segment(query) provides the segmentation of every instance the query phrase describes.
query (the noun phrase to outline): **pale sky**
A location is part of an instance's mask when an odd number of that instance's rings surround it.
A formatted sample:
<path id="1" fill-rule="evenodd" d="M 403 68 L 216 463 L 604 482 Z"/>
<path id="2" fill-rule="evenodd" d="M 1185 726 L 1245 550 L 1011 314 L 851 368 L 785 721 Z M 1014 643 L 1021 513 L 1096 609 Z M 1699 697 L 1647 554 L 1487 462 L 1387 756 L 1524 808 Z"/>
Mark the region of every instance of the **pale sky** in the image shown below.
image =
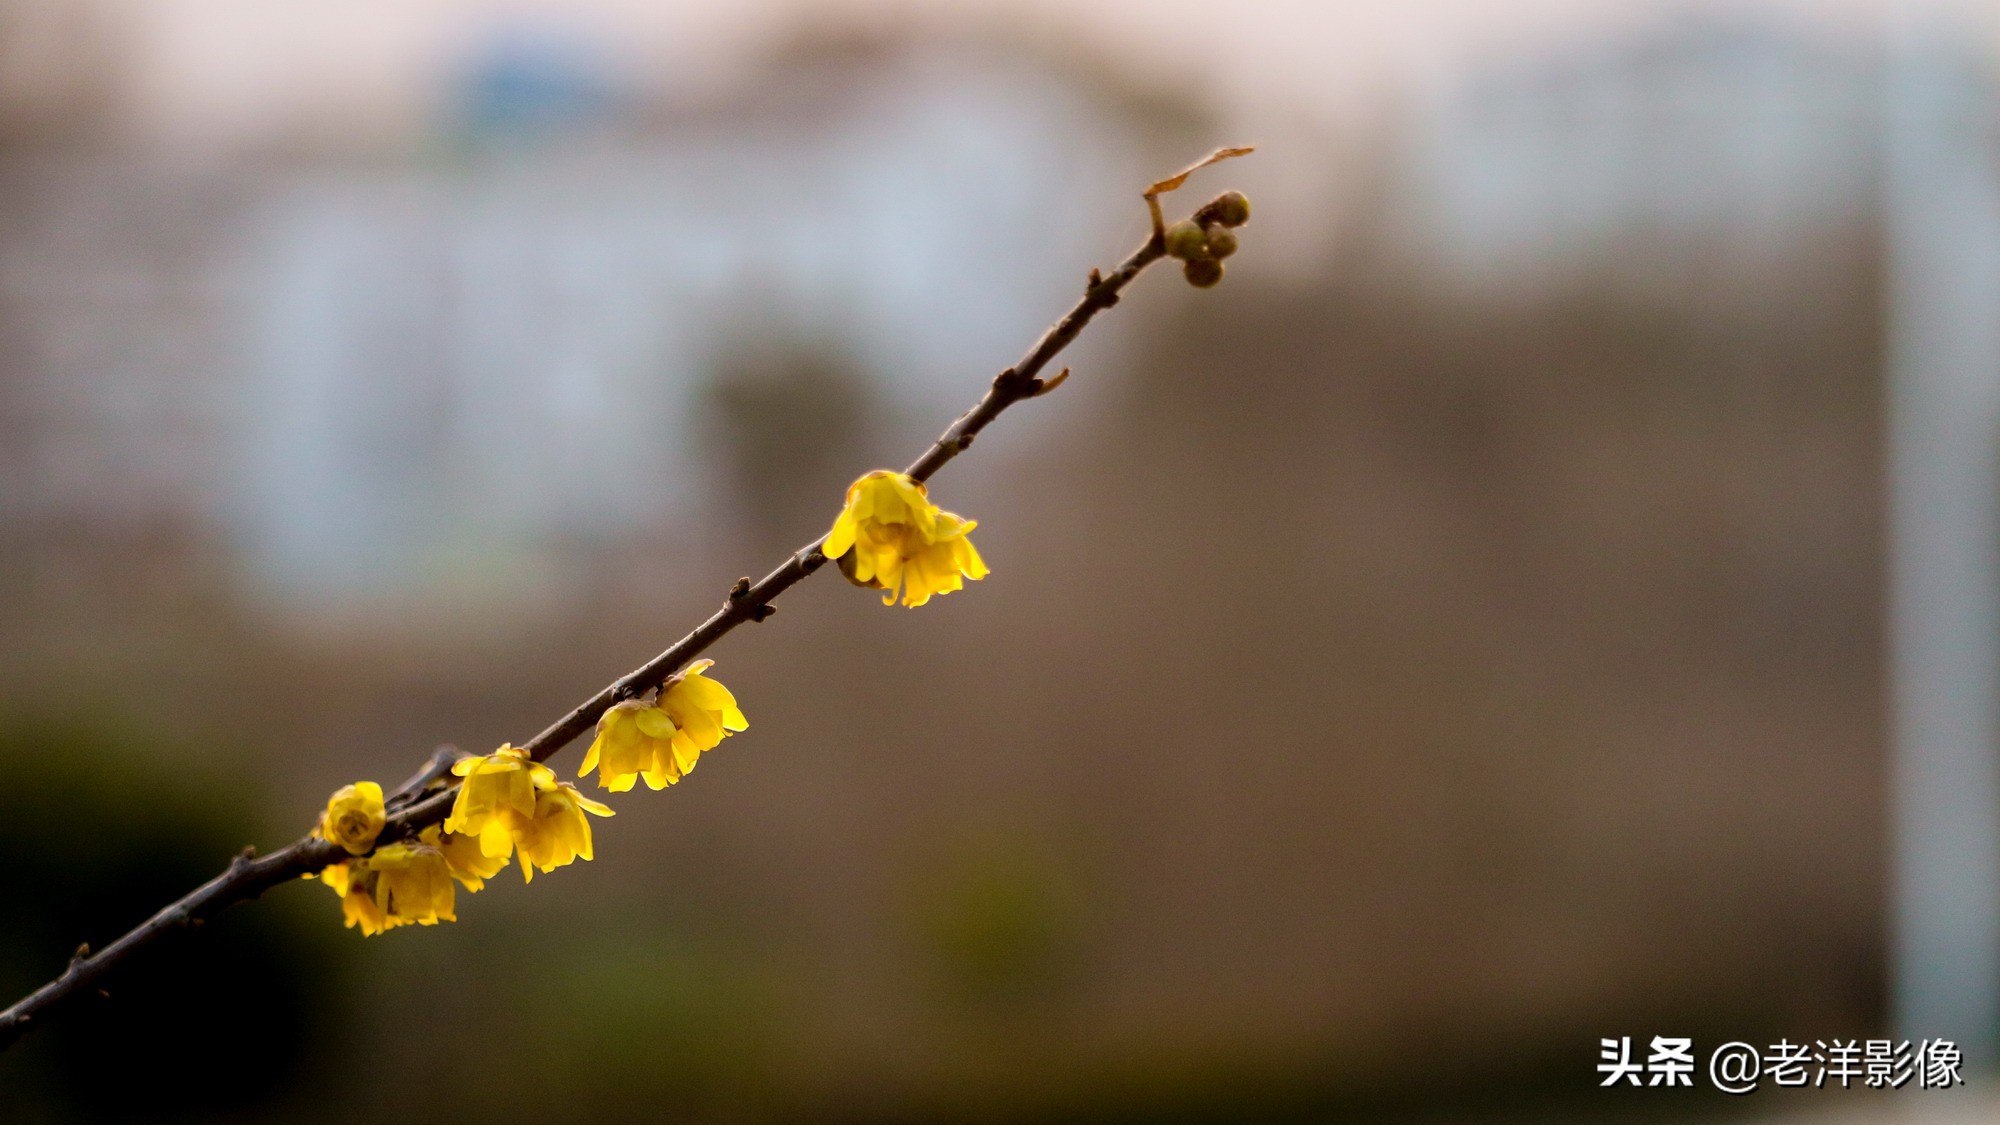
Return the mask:
<path id="1" fill-rule="evenodd" d="M 108 15 L 132 50 L 137 133 L 167 143 L 226 146 L 301 130 L 395 137 L 417 127 L 438 87 L 437 74 L 477 39 L 501 27 L 548 28 L 601 48 L 629 72 L 695 84 L 726 79 L 734 65 L 803 16 L 821 22 L 914 22 L 947 28 L 1022 27 L 1047 38 L 1077 41 L 1118 58 L 1134 73 L 1167 81 L 1186 76 L 1211 90 L 1234 126 L 1276 119 L 1338 121 L 1408 87 L 1444 79 L 1469 60 L 1646 22 L 1674 12 L 1772 13 L 1870 35 L 1893 0 L 1253 0 L 1231 3 L 1188 0 L 734 0 L 727 4 L 634 0 L 105 0 L 14 0 L 17 24 L 47 23 L 86 5 Z M 1927 6 L 1965 8 L 1989 24 L 1994 2 L 1936 0 Z"/>

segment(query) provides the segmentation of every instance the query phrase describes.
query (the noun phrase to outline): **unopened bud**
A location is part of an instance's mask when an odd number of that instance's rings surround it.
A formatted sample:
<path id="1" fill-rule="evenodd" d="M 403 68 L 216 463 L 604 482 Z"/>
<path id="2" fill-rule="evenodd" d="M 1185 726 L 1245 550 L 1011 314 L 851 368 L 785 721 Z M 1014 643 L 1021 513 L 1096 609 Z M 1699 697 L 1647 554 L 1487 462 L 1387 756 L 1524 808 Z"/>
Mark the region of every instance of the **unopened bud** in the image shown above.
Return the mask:
<path id="1" fill-rule="evenodd" d="M 1220 281 L 1225 271 L 1222 263 L 1211 258 L 1204 258 L 1186 262 L 1184 266 L 1184 275 L 1189 283 L 1198 288 L 1211 288 Z"/>
<path id="2" fill-rule="evenodd" d="M 1241 192 L 1232 190 L 1223 194 L 1215 199 L 1210 206 L 1210 211 L 1216 222 L 1226 227 L 1237 227 L 1246 223 L 1250 216 L 1250 205 L 1246 196 Z"/>
<path id="3" fill-rule="evenodd" d="M 1226 258 L 1235 253 L 1238 247 L 1238 239 L 1231 230 L 1217 224 L 1206 229 L 1206 247 L 1209 256 L 1219 260 Z"/>
<path id="4" fill-rule="evenodd" d="M 1190 220 L 1182 220 L 1171 225 L 1165 232 L 1165 248 L 1168 256 L 1191 262 L 1208 256 L 1207 237 L 1202 227 Z"/>

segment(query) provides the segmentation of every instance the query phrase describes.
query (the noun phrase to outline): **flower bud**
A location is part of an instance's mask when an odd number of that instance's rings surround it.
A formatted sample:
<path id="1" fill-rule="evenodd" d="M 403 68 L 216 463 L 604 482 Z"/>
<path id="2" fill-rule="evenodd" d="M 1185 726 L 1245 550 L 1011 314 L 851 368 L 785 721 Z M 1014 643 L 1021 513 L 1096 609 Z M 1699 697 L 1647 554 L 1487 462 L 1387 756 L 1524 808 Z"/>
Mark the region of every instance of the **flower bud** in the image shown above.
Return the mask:
<path id="1" fill-rule="evenodd" d="M 362 781 L 342 787 L 331 796 L 316 833 L 321 837 L 338 844 L 351 855 L 360 856 L 371 850 L 386 821 L 383 791 L 377 782 Z"/>
<path id="2" fill-rule="evenodd" d="M 1171 225 L 1165 232 L 1165 242 L 1166 252 L 1169 256 L 1186 261 L 1194 261 L 1208 256 L 1206 235 L 1199 225 L 1189 220 L 1182 220 Z"/>
<path id="3" fill-rule="evenodd" d="M 1206 248 L 1210 257 L 1219 260 L 1231 256 L 1238 249 L 1238 240 L 1232 231 L 1220 225 L 1214 225 L 1206 228 Z"/>
<path id="4" fill-rule="evenodd" d="M 1189 283 L 1198 288 L 1210 288 L 1219 283 L 1225 271 L 1221 262 L 1209 258 L 1187 261 L 1184 267 L 1184 275 Z"/>
<path id="5" fill-rule="evenodd" d="M 1245 224 L 1250 216 L 1250 205 L 1246 196 L 1238 191 L 1229 191 L 1220 196 L 1210 205 L 1211 213 L 1216 221 L 1223 226 L 1232 228 Z"/>

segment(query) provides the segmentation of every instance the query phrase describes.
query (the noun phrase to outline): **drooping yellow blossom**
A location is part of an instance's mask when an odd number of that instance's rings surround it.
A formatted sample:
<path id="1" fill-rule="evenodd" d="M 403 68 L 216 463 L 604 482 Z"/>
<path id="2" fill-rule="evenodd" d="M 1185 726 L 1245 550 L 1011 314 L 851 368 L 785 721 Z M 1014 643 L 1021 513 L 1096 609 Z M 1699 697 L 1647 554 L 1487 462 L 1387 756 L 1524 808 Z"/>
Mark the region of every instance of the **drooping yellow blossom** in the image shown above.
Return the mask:
<path id="1" fill-rule="evenodd" d="M 838 560 L 842 572 L 857 585 L 886 591 L 883 604 L 894 604 L 900 586 L 904 606 L 924 605 L 933 596 L 960 590 L 966 577 L 977 581 L 990 573 L 967 535 L 977 524 L 941 510 L 929 501 L 925 486 L 902 473 L 878 470 L 863 476 L 850 486 L 843 509 L 821 547 L 825 556 Z"/>
<path id="2" fill-rule="evenodd" d="M 526 752 L 505 744 L 491 755 L 467 757 L 454 764 L 452 772 L 463 779 L 452 809 L 444 823 L 445 832 L 477 837 L 482 854 L 489 858 L 506 858 L 534 819 L 537 791 L 552 789 L 556 783 L 554 771 L 529 759 Z"/>
<path id="3" fill-rule="evenodd" d="M 703 675 L 714 661 L 700 660 L 662 687 L 655 702 L 626 701 L 611 708 L 599 719 L 597 735 L 582 764 L 579 776 L 587 776 L 594 766 L 599 769 L 599 786 L 613 792 L 625 792 L 640 775 L 654 791 L 672 784 L 694 768 L 699 756 L 733 733 L 747 729 L 747 721 L 727 687 Z"/>
<path id="4" fill-rule="evenodd" d="M 433 925 L 440 921 L 455 921 L 455 887 L 444 856 L 438 847 L 404 841 L 383 846 L 364 862 L 375 875 L 374 901 L 381 913 L 396 924 L 411 923 Z"/>
<path id="5" fill-rule="evenodd" d="M 363 781 L 341 787 L 330 798 L 317 833 L 342 847 L 351 855 L 359 856 L 369 852 L 385 824 L 385 809 L 383 792 L 379 784 L 371 781 Z"/>
<path id="6" fill-rule="evenodd" d="M 598 768 L 600 787 L 616 793 L 630 790 L 636 778 L 643 775 L 655 791 L 678 780 L 680 773 L 673 762 L 672 742 L 678 731 L 668 714 L 651 703 L 628 699 L 613 706 L 599 718 L 596 735 L 581 765 L 578 776 L 587 776 L 593 768 Z"/>
<path id="7" fill-rule="evenodd" d="M 482 890 L 485 880 L 492 877 L 508 864 L 507 857 L 489 857 L 484 854 L 477 838 L 456 833 L 446 833 L 436 824 L 424 829 L 420 835 L 421 842 L 438 849 L 443 856 L 450 874 L 470 893 Z"/>
<path id="8" fill-rule="evenodd" d="M 546 874 L 579 858 L 588 861 L 593 858 L 592 834 L 585 812 L 607 817 L 615 814 L 608 806 L 585 797 L 567 782 L 538 793 L 530 829 L 518 837 L 524 881 L 531 881 L 536 867 Z"/>
<path id="9" fill-rule="evenodd" d="M 348 861 L 328 866 L 317 877 L 341 898 L 345 928 L 359 928 L 364 936 L 373 936 L 403 923 L 401 919 L 390 917 L 376 901 L 377 873 L 364 869 L 356 870 Z"/>
<path id="10" fill-rule="evenodd" d="M 724 738 L 747 729 L 747 719 L 739 708 L 733 695 L 725 686 L 704 674 L 715 662 L 705 659 L 694 662 L 681 674 L 668 681 L 660 695 L 657 706 L 666 712 L 679 730 L 674 739 L 675 758 L 683 774 L 692 769 L 699 754 L 715 747 Z"/>

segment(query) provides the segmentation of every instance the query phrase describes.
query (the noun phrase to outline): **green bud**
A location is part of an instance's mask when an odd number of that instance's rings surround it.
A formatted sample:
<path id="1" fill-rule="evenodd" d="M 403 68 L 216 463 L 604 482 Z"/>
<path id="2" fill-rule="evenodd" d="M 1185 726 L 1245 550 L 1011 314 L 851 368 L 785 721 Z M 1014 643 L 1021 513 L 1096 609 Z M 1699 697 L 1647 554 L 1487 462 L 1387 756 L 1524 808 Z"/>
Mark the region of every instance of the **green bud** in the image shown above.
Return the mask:
<path id="1" fill-rule="evenodd" d="M 1223 263 L 1212 259 L 1204 258 L 1188 261 L 1184 266 L 1184 275 L 1189 283 L 1198 288 L 1209 288 L 1215 286 L 1222 278 L 1224 271 Z"/>
<path id="2" fill-rule="evenodd" d="M 1231 256 L 1238 249 L 1238 238 L 1228 229 L 1217 224 L 1206 229 L 1206 247 L 1208 255 L 1218 260 Z"/>
<path id="3" fill-rule="evenodd" d="M 1229 191 L 1218 197 L 1211 205 L 1211 213 L 1216 221 L 1223 226 L 1233 228 L 1245 224 L 1250 216 L 1250 205 L 1246 195 L 1237 191 Z"/>
<path id="4" fill-rule="evenodd" d="M 1170 225 L 1165 232 L 1165 248 L 1168 256 L 1191 262 L 1208 256 L 1207 237 L 1201 226 L 1189 220 L 1183 220 Z"/>

